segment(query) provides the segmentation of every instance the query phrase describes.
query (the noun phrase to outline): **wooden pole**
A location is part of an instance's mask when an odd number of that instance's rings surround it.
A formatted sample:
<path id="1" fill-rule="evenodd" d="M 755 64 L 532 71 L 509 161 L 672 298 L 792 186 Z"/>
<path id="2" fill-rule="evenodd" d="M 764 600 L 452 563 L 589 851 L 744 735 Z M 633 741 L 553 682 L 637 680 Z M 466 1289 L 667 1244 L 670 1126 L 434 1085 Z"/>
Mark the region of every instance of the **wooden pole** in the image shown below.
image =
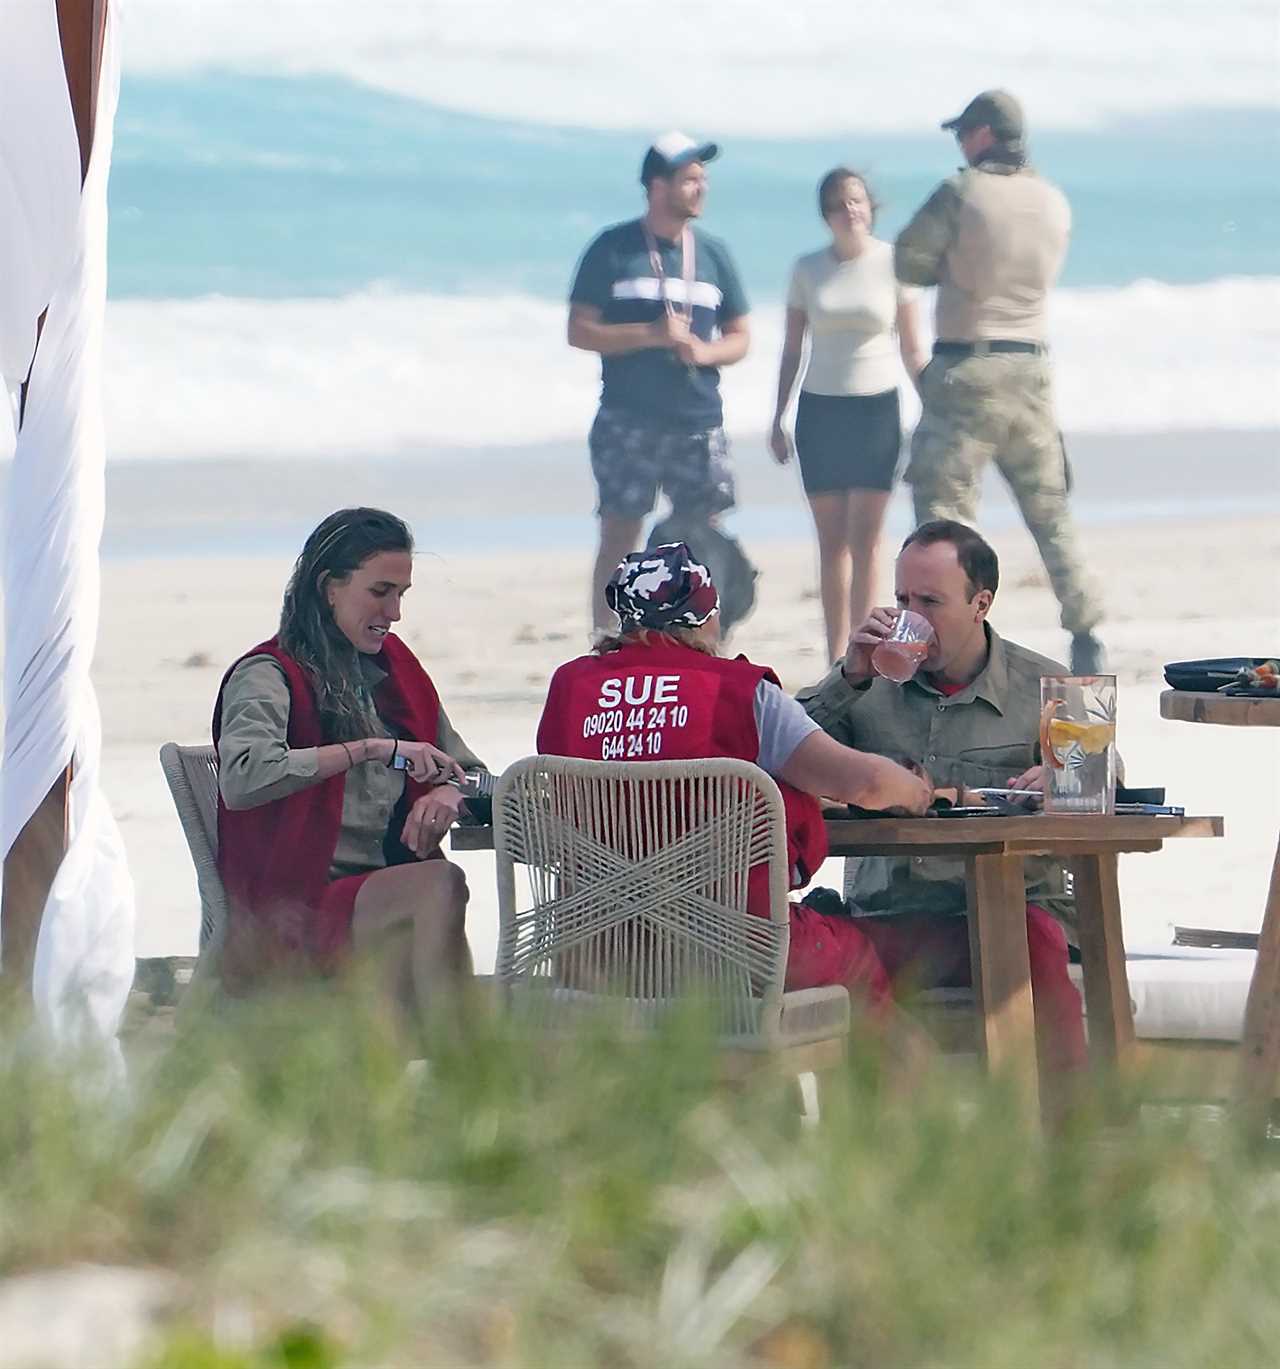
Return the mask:
<path id="1" fill-rule="evenodd" d="M 1247 1001 L 1240 1057 L 1238 1096 L 1257 1137 L 1263 1137 L 1280 1078 L 1280 847 L 1278 843 L 1272 870 L 1255 965 Z"/>
<path id="2" fill-rule="evenodd" d="M 70 765 L 62 772 L 17 837 L 4 862 L 4 885 L 0 908 L 0 968 L 6 988 L 26 997 L 31 993 L 34 958 L 44 908 L 67 847 L 69 824 L 69 794 L 72 772 Z M 108 0 L 55 0 L 64 69 L 79 146 L 82 186 L 91 156 Z M 20 400 L 20 425 L 25 412 L 27 386 L 23 385 Z"/>

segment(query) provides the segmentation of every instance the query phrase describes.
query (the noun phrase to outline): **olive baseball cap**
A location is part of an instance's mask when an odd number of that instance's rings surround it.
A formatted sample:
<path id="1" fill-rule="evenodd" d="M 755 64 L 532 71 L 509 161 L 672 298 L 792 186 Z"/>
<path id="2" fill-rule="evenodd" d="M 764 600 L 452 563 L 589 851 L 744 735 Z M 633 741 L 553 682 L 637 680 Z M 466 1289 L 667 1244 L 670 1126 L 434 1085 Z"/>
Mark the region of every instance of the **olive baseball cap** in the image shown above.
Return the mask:
<path id="1" fill-rule="evenodd" d="M 682 167 L 692 162 L 708 162 L 714 160 L 720 153 L 718 144 L 711 142 L 699 143 L 681 132 L 672 131 L 656 139 L 646 152 L 642 166 L 640 180 L 646 187 L 654 177 L 668 177 Z"/>
<path id="2" fill-rule="evenodd" d="M 984 126 L 990 127 L 995 138 L 1002 142 L 1016 142 L 1024 137 L 1024 119 L 1020 103 L 1010 92 L 996 89 L 983 92 L 972 99 L 961 114 L 940 124 L 943 130 L 962 133 Z"/>

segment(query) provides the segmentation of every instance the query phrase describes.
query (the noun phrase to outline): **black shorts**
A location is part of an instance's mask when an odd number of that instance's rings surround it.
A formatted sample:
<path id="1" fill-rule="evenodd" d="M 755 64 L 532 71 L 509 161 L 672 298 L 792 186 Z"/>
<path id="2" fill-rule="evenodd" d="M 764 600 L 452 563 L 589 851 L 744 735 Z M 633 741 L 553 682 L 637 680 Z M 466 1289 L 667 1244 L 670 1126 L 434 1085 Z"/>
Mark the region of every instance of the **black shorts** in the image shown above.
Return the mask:
<path id="1" fill-rule="evenodd" d="M 804 489 L 809 495 L 858 489 L 888 491 L 893 487 L 899 459 L 902 437 L 898 389 L 893 389 L 875 395 L 829 396 L 801 391 L 795 427 L 795 441 Z"/>

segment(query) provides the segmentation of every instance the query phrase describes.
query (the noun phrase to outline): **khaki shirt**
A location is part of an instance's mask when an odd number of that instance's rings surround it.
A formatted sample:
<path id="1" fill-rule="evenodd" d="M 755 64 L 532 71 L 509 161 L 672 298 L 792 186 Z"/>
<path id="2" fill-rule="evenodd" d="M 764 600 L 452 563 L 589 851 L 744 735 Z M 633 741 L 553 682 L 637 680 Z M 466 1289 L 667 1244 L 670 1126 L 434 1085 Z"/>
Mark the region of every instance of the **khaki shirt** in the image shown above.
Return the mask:
<path id="1" fill-rule="evenodd" d="M 224 802 L 232 809 L 249 809 L 295 793 L 316 783 L 317 747 L 290 748 L 286 740 L 291 698 L 284 672 L 273 658 L 261 654 L 240 662 L 227 681 L 223 696 L 223 721 L 219 747 L 219 785 Z M 378 762 L 366 762 L 346 772 L 340 832 L 328 878 L 335 879 L 386 866 L 383 844 L 394 810 L 404 791 L 404 774 Z M 482 763 L 453 729 L 442 707 L 434 744 L 466 768 L 484 768 Z M 363 655 L 359 661 L 370 692 L 386 677 L 384 672 Z M 377 735 L 391 735 L 380 722 Z"/>
<path id="2" fill-rule="evenodd" d="M 895 244 L 895 271 L 900 281 L 911 285 L 937 285 L 935 333 L 939 339 L 968 342 L 998 339 L 1044 342 L 1047 336 L 1046 297 L 1065 259 L 1071 223 L 1070 207 L 1063 193 L 1028 167 L 993 161 L 969 168 L 943 182 L 902 231 Z"/>
<path id="3" fill-rule="evenodd" d="M 1005 640 L 987 625 L 989 652 L 986 667 L 966 688 L 948 698 L 919 675 L 901 686 L 879 677 L 857 689 L 848 684 L 838 663 L 820 683 L 799 692 L 797 697 L 811 717 L 835 739 L 852 748 L 922 763 L 938 786 L 1005 787 L 1007 781 L 1039 762 L 1040 676 L 1069 674 L 1063 665 Z M 859 860 L 852 895 L 860 911 L 867 913 L 909 912 L 959 914 L 966 910 L 964 860 L 953 857 L 871 857 Z M 1025 862 L 1027 898 L 1049 908 L 1070 927 L 1075 921 L 1064 868 L 1049 858 L 1029 857 Z"/>

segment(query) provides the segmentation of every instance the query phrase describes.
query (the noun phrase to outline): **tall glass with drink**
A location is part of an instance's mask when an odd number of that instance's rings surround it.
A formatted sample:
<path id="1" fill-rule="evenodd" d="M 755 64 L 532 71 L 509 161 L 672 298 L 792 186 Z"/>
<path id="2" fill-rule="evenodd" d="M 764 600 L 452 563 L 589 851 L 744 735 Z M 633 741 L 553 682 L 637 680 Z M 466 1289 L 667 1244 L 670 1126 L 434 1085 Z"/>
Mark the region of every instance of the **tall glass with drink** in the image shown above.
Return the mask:
<path id="1" fill-rule="evenodd" d="M 921 615 L 909 610 L 900 610 L 889 635 L 874 648 L 871 659 L 873 669 L 883 677 L 902 685 L 913 677 L 926 658 L 935 634 L 931 624 Z"/>
<path id="2" fill-rule="evenodd" d="M 1047 812 L 1085 814 L 1114 814 L 1116 778 L 1116 676 L 1110 675 L 1072 677 L 1042 676 L 1040 741 L 1045 772 L 1045 808 Z"/>

